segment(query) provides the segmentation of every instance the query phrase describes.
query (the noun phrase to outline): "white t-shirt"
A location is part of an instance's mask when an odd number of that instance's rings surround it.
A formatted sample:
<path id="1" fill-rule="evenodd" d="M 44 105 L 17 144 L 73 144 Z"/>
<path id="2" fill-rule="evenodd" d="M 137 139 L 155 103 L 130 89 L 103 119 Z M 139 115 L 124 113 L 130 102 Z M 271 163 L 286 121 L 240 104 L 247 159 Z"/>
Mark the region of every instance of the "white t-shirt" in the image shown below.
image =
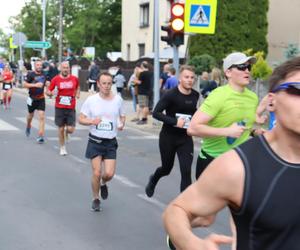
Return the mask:
<path id="1" fill-rule="evenodd" d="M 123 99 L 118 95 L 114 95 L 113 99 L 109 100 L 104 99 L 100 97 L 99 93 L 91 96 L 86 99 L 81 108 L 81 113 L 88 117 L 88 118 L 93 119 L 99 117 L 102 121 L 97 125 L 90 125 L 90 133 L 95 136 L 102 138 L 106 138 L 109 139 L 113 138 L 117 136 L 117 130 L 119 117 L 125 115 L 123 105 Z"/>
<path id="2" fill-rule="evenodd" d="M 114 79 L 113 79 L 117 88 L 123 88 L 124 86 L 124 84 L 126 81 L 125 77 L 121 74 L 119 74 L 115 76 Z"/>

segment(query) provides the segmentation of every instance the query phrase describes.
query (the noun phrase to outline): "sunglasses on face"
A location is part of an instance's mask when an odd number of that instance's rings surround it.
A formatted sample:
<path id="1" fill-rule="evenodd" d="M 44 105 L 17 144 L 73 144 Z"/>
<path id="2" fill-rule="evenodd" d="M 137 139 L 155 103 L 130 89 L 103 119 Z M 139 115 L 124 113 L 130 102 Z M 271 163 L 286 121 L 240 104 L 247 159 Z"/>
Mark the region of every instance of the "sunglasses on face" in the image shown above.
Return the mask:
<path id="1" fill-rule="evenodd" d="M 272 92 L 275 93 L 282 90 L 286 91 L 288 94 L 300 96 L 300 82 L 285 82 L 287 83 L 283 83 L 273 89 Z"/>
<path id="2" fill-rule="evenodd" d="M 239 65 L 234 65 L 229 68 L 235 68 L 239 70 L 240 71 L 246 71 L 247 68 L 250 73 L 252 66 L 251 64 L 237 64 Z"/>

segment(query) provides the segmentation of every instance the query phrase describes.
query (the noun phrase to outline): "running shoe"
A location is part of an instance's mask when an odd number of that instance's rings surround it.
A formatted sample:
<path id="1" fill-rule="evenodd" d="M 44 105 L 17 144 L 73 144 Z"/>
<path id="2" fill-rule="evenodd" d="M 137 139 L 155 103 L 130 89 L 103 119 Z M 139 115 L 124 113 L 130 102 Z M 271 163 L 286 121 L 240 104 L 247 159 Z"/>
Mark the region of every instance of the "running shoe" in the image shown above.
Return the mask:
<path id="1" fill-rule="evenodd" d="M 67 152 L 65 146 L 61 146 L 60 149 L 60 155 L 63 156 L 67 155 Z"/>
<path id="2" fill-rule="evenodd" d="M 147 124 L 147 120 L 139 120 L 139 122 L 138 120 L 136 124 L 139 125 L 143 125 Z"/>
<path id="3" fill-rule="evenodd" d="M 37 139 L 37 141 L 39 144 L 43 144 L 45 141 L 43 136 L 39 136 Z"/>
<path id="4" fill-rule="evenodd" d="M 101 192 L 101 196 L 103 200 L 104 198 L 104 200 L 108 198 L 108 189 L 106 184 L 100 186 Z"/>
<path id="5" fill-rule="evenodd" d="M 145 192 L 146 194 L 149 198 L 153 196 L 155 188 L 155 185 L 152 181 L 153 176 L 152 174 L 149 178 L 149 181 L 145 188 Z"/>
<path id="6" fill-rule="evenodd" d="M 94 199 L 92 203 L 92 210 L 96 212 L 99 212 L 101 210 L 100 205 L 100 200 L 98 199 Z"/>
<path id="7" fill-rule="evenodd" d="M 28 138 L 30 136 L 31 128 L 29 127 L 27 127 L 25 133 Z"/>

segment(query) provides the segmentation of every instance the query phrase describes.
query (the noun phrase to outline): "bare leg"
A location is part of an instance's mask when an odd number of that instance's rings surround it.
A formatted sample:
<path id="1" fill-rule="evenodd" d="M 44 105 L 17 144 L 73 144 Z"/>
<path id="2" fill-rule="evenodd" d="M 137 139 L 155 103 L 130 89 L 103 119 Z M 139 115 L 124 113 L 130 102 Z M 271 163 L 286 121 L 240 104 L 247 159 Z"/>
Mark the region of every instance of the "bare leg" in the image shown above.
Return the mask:
<path id="1" fill-rule="evenodd" d="M 101 163 L 102 159 L 99 155 L 91 160 L 92 168 L 92 179 L 91 183 L 93 195 L 94 200 L 95 199 L 99 199 L 100 182 L 101 178 Z"/>

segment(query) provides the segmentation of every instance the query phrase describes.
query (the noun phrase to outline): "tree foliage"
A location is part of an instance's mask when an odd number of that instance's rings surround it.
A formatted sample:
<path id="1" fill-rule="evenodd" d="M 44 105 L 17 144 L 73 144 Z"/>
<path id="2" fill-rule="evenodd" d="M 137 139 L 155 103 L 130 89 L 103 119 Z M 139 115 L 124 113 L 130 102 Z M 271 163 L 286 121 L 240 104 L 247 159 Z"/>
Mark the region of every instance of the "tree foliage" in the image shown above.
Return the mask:
<path id="1" fill-rule="evenodd" d="M 63 31 L 64 29 L 63 44 L 64 48 L 70 48 L 75 54 L 80 55 L 83 47 L 87 47 L 91 46 L 96 47 L 96 56 L 104 57 L 105 53 L 111 51 L 119 51 L 121 46 L 121 0 L 64 0 L 64 12 Z M 11 19 L 11 23 L 15 31 L 20 31 L 26 34 L 29 40 L 42 40 L 42 15 L 41 0 L 31 0 L 26 2 L 19 15 Z M 59 1 L 55 0 L 47 0 L 46 17 L 47 22 L 46 27 L 46 39 L 52 43 L 52 47 L 47 50 L 48 57 L 53 55 L 57 56 L 59 33 Z M 31 55 L 36 54 L 31 49 L 27 49 L 26 53 Z"/>
<path id="2" fill-rule="evenodd" d="M 203 71 L 211 72 L 211 71 L 216 65 L 216 59 L 211 56 L 207 54 L 202 54 L 204 55 L 196 56 L 195 56 L 188 61 L 188 64 L 194 66 L 195 68 L 195 72 L 197 75 L 201 75 Z"/>
<path id="3" fill-rule="evenodd" d="M 255 64 L 253 66 L 251 72 L 251 74 L 254 79 L 258 79 L 265 80 L 272 74 L 272 69 L 268 64 L 264 57 L 264 52 L 260 51 L 254 54 L 257 60 Z"/>
<path id="4" fill-rule="evenodd" d="M 268 0 L 263 0 L 259 1 L 259 5 L 256 0 L 244 0 L 242 1 L 229 0 L 225 1 L 218 1 L 217 14 L 216 31 L 214 35 L 200 34 L 191 37 L 191 44 L 189 50 L 191 58 L 196 55 L 209 54 L 216 58 L 219 63 L 227 54 L 228 54 L 234 51 L 242 51 L 248 48 L 253 48 L 254 52 L 259 51 L 267 52 L 267 42 L 266 38 L 267 32 L 267 22 Z"/>

